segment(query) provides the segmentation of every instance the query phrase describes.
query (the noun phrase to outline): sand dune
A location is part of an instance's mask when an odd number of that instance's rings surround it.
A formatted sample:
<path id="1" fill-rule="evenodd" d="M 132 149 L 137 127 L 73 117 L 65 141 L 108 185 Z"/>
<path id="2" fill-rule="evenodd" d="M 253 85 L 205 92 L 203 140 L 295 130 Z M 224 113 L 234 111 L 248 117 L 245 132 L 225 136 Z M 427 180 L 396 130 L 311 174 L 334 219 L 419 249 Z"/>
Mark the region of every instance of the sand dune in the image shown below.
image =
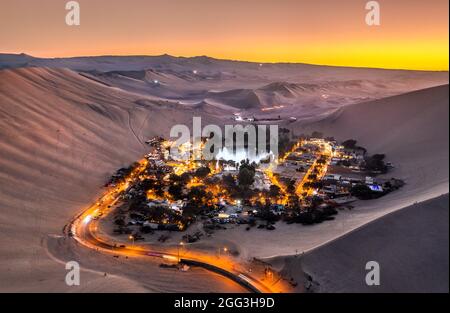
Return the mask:
<path id="1" fill-rule="evenodd" d="M 354 105 L 340 109 L 332 115 L 321 120 L 310 122 L 299 122 L 292 127 L 297 132 L 309 132 L 316 130 L 343 140 L 351 138 L 356 139 L 362 145 L 368 147 L 370 152 L 387 154 L 388 159 L 398 166 L 392 175 L 403 176 L 410 186 L 417 184 L 416 188 L 425 188 L 430 187 L 434 184 L 448 184 L 448 161 L 449 155 L 448 140 L 449 122 L 448 118 L 449 108 L 448 102 L 449 96 L 448 85 L 437 87 L 379 100 L 371 102 Z"/>
<path id="2" fill-rule="evenodd" d="M 237 109 L 249 109 L 258 108 L 262 105 L 259 99 L 257 94 L 252 90 L 244 89 L 237 89 L 221 92 L 211 92 L 207 94 L 206 100 L 210 99 L 216 102 L 222 103 Z"/>
<path id="3" fill-rule="evenodd" d="M 328 292 L 448 292 L 448 234 L 449 192 L 448 171 L 449 150 L 448 141 L 449 122 L 448 85 L 368 103 L 349 106 L 322 120 L 301 126 L 300 131 L 320 130 L 327 134 L 332 134 L 341 139 L 348 138 L 355 138 L 363 145 L 370 147 L 370 151 L 386 153 L 397 166 L 392 175 L 406 180 L 407 184 L 400 192 L 389 195 L 384 199 L 370 201 L 352 213 L 346 223 L 352 220 L 359 221 L 352 227 L 363 224 L 387 213 L 397 211 L 334 241 L 310 252 L 300 259 L 291 257 L 274 259 L 273 262 L 298 279 L 303 280 L 302 268 L 313 277 L 316 282 L 315 291 Z M 365 284 L 365 263 L 373 260 L 379 262 L 381 269 L 381 286 L 370 287 Z"/>
<path id="4" fill-rule="evenodd" d="M 319 121 L 306 123 L 302 122 L 284 125 L 291 128 L 298 134 L 319 131 L 342 140 L 353 138 L 357 139 L 361 145 L 367 147 L 370 153 L 386 153 L 388 160 L 393 162 L 396 168 L 386 176 L 404 179 L 407 184 L 401 189 L 377 200 L 365 201 L 357 201 L 355 210 L 339 212 L 335 220 L 312 226 L 290 225 L 278 222 L 276 234 L 268 236 L 266 230 L 257 230 L 245 231 L 245 227 L 238 227 L 219 233 L 211 242 L 223 240 L 229 245 L 239 247 L 242 259 L 254 256 L 266 258 L 282 255 L 291 255 L 312 249 L 338 237 L 386 214 L 406 207 L 414 203 L 434 198 L 449 192 L 448 165 L 448 137 L 449 123 L 448 86 L 443 86 L 371 102 L 346 106 L 337 113 Z M 260 241 L 264 236 L 264 245 L 254 244 Z"/>
<path id="5" fill-rule="evenodd" d="M 448 293 L 449 289 L 448 275 L 449 271 L 449 199 L 447 195 L 406 208 L 377 220 L 363 227 L 348 235 L 309 253 L 300 258 L 290 258 L 289 268 L 302 268 L 319 284 L 315 286 L 315 292 L 437 292 Z M 380 266 L 380 286 L 368 286 L 365 282 L 366 271 L 365 266 L 368 261 L 377 261 Z M 301 279 L 301 272 L 296 272 L 295 276 Z M 287 268 L 285 270 L 293 271 Z"/>
<path id="6" fill-rule="evenodd" d="M 24 54 L 0 54 L 0 68 L 21 67 L 25 66 L 36 67 L 69 68 L 73 70 L 106 72 L 117 71 L 139 71 L 151 69 L 163 72 L 170 71 L 177 73 L 182 71 L 191 72 L 196 69 L 199 74 L 206 73 L 234 73 L 242 75 L 257 76 L 272 75 L 266 79 L 270 82 L 279 81 L 297 81 L 289 79 L 279 79 L 283 77 L 306 77 L 314 75 L 321 76 L 309 81 L 343 80 L 346 76 L 350 80 L 391 78 L 396 77 L 400 80 L 407 80 L 412 78 L 426 80 L 430 83 L 437 80 L 448 78 L 448 72 L 405 71 L 401 70 L 391 70 L 326 66 L 297 63 L 258 63 L 216 59 L 204 56 L 187 58 L 167 55 L 153 56 L 108 56 L 61 58 L 39 58 Z"/>
<path id="7" fill-rule="evenodd" d="M 161 106 L 148 101 L 143 105 L 135 104 L 141 98 L 93 81 L 67 69 L 26 68 L 0 71 L 0 209 L 0 231 L 2 235 L 0 250 L 0 267 L 4 269 L 0 275 L 0 282 L 9 281 L 8 285 L 0 284 L 0 291 L 77 291 L 66 286 L 64 282 L 65 269 L 63 263 L 55 261 L 55 257 L 63 261 L 78 260 L 88 269 L 92 269 L 96 263 L 95 271 L 86 271 L 82 277 L 85 283 L 80 291 L 125 291 L 164 290 L 170 290 L 175 286 L 181 290 L 208 291 L 212 288 L 220 291 L 241 289 L 204 274 L 195 277 L 200 279 L 197 289 L 191 289 L 184 278 L 172 273 L 170 278 L 154 264 L 151 271 L 146 269 L 148 263 L 133 265 L 136 272 L 146 271 L 146 279 L 153 282 L 154 289 L 145 286 L 148 281 L 133 282 L 127 277 L 109 275 L 104 284 L 103 273 L 117 273 L 117 265 L 106 256 L 101 263 L 89 262 L 92 252 L 82 249 L 74 254 L 63 245 L 53 253 L 47 253 L 47 244 L 52 245 L 53 235 L 61 234 L 63 226 L 85 206 L 95 199 L 108 176 L 116 169 L 129 164 L 140 158 L 148 149 L 142 142 L 156 134 L 167 134 L 171 126 L 177 122 L 191 123 L 193 111 Z"/>
<path id="8" fill-rule="evenodd" d="M 277 93 L 286 100 L 291 95 L 311 93 L 310 104 L 323 104 L 330 99 L 320 100 L 323 89 L 312 87 L 321 84 L 327 88 L 349 89 L 356 97 L 379 97 L 448 82 L 448 73 L 438 73 L 352 69 L 284 64 L 260 64 L 217 60 L 208 58 L 138 57 L 114 57 L 55 59 L 38 59 L 27 56 L 0 55 L 0 67 L 47 65 L 51 67 L 30 67 L 0 70 L 0 231 L 3 235 L 0 247 L 0 267 L 7 269 L 0 274 L 0 281 L 15 281 L 7 286 L 0 286 L 4 291 L 72 291 L 64 283 L 65 270 L 62 262 L 73 258 L 83 263 L 88 282 L 83 291 L 117 291 L 124 287 L 128 291 L 238 291 L 239 288 L 200 272 L 187 275 L 198 282 L 194 288 L 188 279 L 165 272 L 145 262 L 130 263 L 125 273 L 114 260 L 52 239 L 73 216 L 96 197 L 107 177 L 116 169 L 137 160 L 148 149 L 142 142 L 154 135 L 166 136 L 171 126 L 178 123 L 191 125 L 193 115 L 201 115 L 205 123 L 222 124 L 229 120 L 235 107 L 269 104 L 269 100 L 260 98 L 263 93 Z M 325 118 L 284 125 L 293 128 L 297 133 L 318 130 L 342 139 L 355 138 L 372 152 L 384 152 L 397 168 L 391 175 L 407 180 L 406 187 L 381 199 L 357 204 L 358 210 L 341 212 L 335 221 L 311 227 L 279 224 L 275 236 L 268 236 L 265 230 L 245 231 L 241 228 L 217 233 L 216 244 L 223 240 L 241 250 L 241 257 L 288 255 L 313 248 L 386 214 L 416 202 L 426 200 L 448 192 L 448 85 L 399 96 L 345 107 Z M 194 69 L 219 77 L 220 82 L 200 79 L 196 81 L 180 75 Z M 150 86 L 153 75 L 163 75 L 159 86 Z M 220 95 L 216 101 L 205 100 L 206 93 Z M 102 272 L 109 272 L 108 284 L 101 284 Z M 301 104 L 284 114 L 290 114 L 302 110 Z M 336 81 L 354 81 L 344 87 Z M 351 103 L 341 100 L 335 106 Z M 86 71 L 80 73 L 68 68 Z M 376 80 L 382 85 L 373 86 Z M 297 114 L 307 116 L 303 111 Z"/>
<path id="9" fill-rule="evenodd" d="M 265 63 L 265 64 L 216 59 L 203 56 L 188 58 L 165 55 L 159 56 L 125 56 L 121 57 L 109 56 L 46 59 L 23 55 L 0 54 L 0 68 L 30 66 L 57 68 L 66 68 L 87 73 L 92 77 L 109 85 L 146 96 L 158 97 L 164 100 L 194 101 L 198 103 L 209 99 L 216 104 L 245 111 L 249 110 L 251 114 L 260 113 L 259 107 L 286 106 L 282 115 L 301 117 L 315 115 L 339 106 L 376 99 L 448 83 L 448 72 L 430 72 L 337 67 L 302 64 Z"/>

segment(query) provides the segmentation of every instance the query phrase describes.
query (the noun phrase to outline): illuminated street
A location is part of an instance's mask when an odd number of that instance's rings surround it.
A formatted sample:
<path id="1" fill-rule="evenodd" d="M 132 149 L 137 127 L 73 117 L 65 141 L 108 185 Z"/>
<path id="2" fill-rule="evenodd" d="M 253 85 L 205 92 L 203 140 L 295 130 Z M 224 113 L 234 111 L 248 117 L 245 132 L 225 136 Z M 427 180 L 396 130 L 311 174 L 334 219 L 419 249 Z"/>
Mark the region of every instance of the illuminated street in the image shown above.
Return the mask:
<path id="1" fill-rule="evenodd" d="M 89 248 L 116 255 L 135 256 L 146 256 L 160 258 L 166 261 L 177 263 L 179 262 L 192 263 L 231 279 L 251 292 L 285 292 L 289 290 L 282 283 L 274 282 L 276 284 L 266 283 L 257 278 L 249 275 L 239 268 L 244 269 L 241 265 L 233 263 L 230 258 L 224 257 L 219 258 L 193 251 L 183 251 L 181 254 L 178 249 L 163 248 L 159 247 L 154 249 L 144 246 L 134 245 L 128 246 L 129 242 L 111 242 L 97 236 L 98 224 L 98 219 L 111 213 L 113 205 L 118 201 L 118 195 L 126 189 L 142 172 L 147 164 L 147 160 L 139 160 L 139 166 L 127 177 L 125 181 L 115 188 L 110 189 L 94 204 L 73 220 L 70 229 L 71 234 L 75 240 Z"/>
<path id="2" fill-rule="evenodd" d="M 157 258 L 182 270 L 186 270 L 191 266 L 200 267 L 228 278 L 251 292 L 291 292 L 297 283 L 288 280 L 267 266 L 258 270 L 256 265 L 249 262 L 237 261 L 225 246 L 215 248 L 218 253 L 202 252 L 183 241 L 172 244 L 162 244 L 168 237 L 161 235 L 158 243 L 135 242 L 146 239 L 140 233 L 144 230 L 152 233 L 159 230 L 184 231 L 199 217 L 209 220 L 202 225 L 205 231 L 227 223 L 248 224 L 247 231 L 256 224 L 256 218 L 266 222 L 257 227 L 274 230 L 273 223 L 281 218 L 307 224 L 320 223 L 336 213 L 337 199 L 330 198 L 326 193 L 332 186 L 338 195 L 337 187 L 346 196 L 350 189 L 338 181 L 330 182 L 330 176 L 335 180 L 336 174 L 327 175 L 331 162 L 359 162 L 354 153 L 328 140 L 313 138 L 298 140 L 278 161 L 267 164 L 250 163 L 244 160 L 237 164 L 229 161 L 214 161 L 195 160 L 193 154 L 187 160 L 173 160 L 168 153 L 173 143 L 159 138 L 147 141 L 153 150 L 141 160 L 126 168 L 119 169 L 106 186 L 106 193 L 87 209 L 73 220 L 70 229 L 70 235 L 86 247 L 118 256 L 145 256 Z M 128 234 L 121 238 L 103 232 L 99 221 L 110 216 L 118 226 L 113 233 Z M 132 211 L 133 218 L 117 214 L 118 208 L 124 206 L 137 211 Z M 260 184 L 267 180 L 270 188 L 263 190 L 255 187 L 257 174 Z M 191 146 L 182 146 L 183 153 L 190 152 Z M 226 213 L 226 207 L 234 207 L 235 213 Z M 193 217 L 184 213 L 189 209 L 196 212 Z M 191 235 L 186 235 L 186 240 L 199 240 Z M 145 216 L 145 212 L 159 212 L 158 214 Z M 243 208 L 242 202 L 246 203 L 247 212 L 242 212 Z M 141 226 L 136 228 L 138 221 Z M 244 185 L 244 178 L 248 180 Z"/>

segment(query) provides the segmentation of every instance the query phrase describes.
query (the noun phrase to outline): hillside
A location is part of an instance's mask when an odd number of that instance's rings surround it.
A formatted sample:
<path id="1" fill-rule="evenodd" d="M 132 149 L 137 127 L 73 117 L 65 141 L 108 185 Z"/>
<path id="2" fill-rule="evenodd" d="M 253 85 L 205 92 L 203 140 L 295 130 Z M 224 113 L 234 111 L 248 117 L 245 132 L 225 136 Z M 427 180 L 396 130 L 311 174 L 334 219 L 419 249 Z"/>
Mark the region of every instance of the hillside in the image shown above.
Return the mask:
<path id="1" fill-rule="evenodd" d="M 448 143 L 449 121 L 448 86 L 442 86 L 375 101 L 347 106 L 339 110 L 334 114 L 316 121 L 289 123 L 282 126 L 289 127 L 297 135 L 320 131 L 327 135 L 342 140 L 354 138 L 371 153 L 385 153 L 388 161 L 392 162 L 396 168 L 386 174 L 387 178 L 393 177 L 405 180 L 406 185 L 397 191 L 375 200 L 355 202 L 355 209 L 340 211 L 335 220 L 310 227 L 304 227 L 297 225 L 290 225 L 280 222 L 276 225 L 279 236 L 265 236 L 264 245 L 255 245 L 262 233 L 258 231 L 248 232 L 241 228 L 227 232 L 227 239 L 232 244 L 239 246 L 243 257 L 254 256 L 264 258 L 293 254 L 297 251 L 308 251 L 345 234 L 385 215 L 413 204 L 435 198 L 449 192 L 448 162 L 449 147 Z"/>
<path id="2" fill-rule="evenodd" d="M 68 69 L 31 68 L 0 70 L 0 232 L 2 236 L 0 243 L 1 266 L 0 281 L 10 282 L 0 286 L 1 291 L 51 292 L 72 291 L 180 291 L 194 288 L 202 292 L 210 291 L 241 290 L 225 281 L 197 271 L 179 277 L 171 272 L 160 270 L 157 265 L 148 267 L 149 259 L 132 265 L 136 272 L 146 272 L 137 283 L 129 278 L 133 275 L 125 275 L 112 257 L 98 256 L 101 262 L 88 250 L 82 249 L 59 237 L 65 224 L 99 195 L 106 180 L 116 169 L 131 164 L 149 150 L 144 141 L 157 134 L 168 135 L 169 128 L 176 123 L 192 124 L 193 111 L 162 105 L 88 79 Z M 66 272 L 64 262 L 77 259 L 85 269 L 82 273 L 83 284 L 77 289 L 71 289 L 63 282 Z M 182 282 L 195 279 L 199 281 L 197 285 L 188 287 Z M 203 117 L 208 121 L 208 114 Z"/>
<path id="3" fill-rule="evenodd" d="M 411 292 L 416 293 L 433 292 L 448 293 L 449 289 L 448 279 L 449 269 L 449 209 L 448 205 L 449 199 L 447 195 L 408 207 L 381 218 L 337 240 L 315 250 L 305 255 L 301 258 L 290 258 L 289 265 L 285 270 L 302 275 L 297 269 L 302 268 L 319 284 L 315 289 L 316 292 Z M 380 286 L 368 286 L 365 282 L 366 271 L 365 264 L 369 261 L 377 261 L 380 266 Z M 333 262 L 325 261 L 332 258 Z"/>
<path id="4" fill-rule="evenodd" d="M 61 58 L 38 58 L 23 54 L 0 54 L 0 68 L 33 67 L 66 68 L 83 73 L 87 76 L 111 86 L 144 96 L 173 101 L 196 103 L 206 101 L 218 106 L 227 106 L 229 110 L 249 111 L 248 114 L 267 117 L 271 115 L 287 117 L 294 116 L 298 118 L 314 116 L 344 105 L 378 99 L 448 83 L 448 72 L 433 72 L 323 66 L 297 63 L 257 63 L 216 59 L 204 56 L 187 58 L 167 55 L 155 56 L 108 56 Z M 271 108 L 275 106 L 282 107 L 267 113 L 261 108 Z"/>

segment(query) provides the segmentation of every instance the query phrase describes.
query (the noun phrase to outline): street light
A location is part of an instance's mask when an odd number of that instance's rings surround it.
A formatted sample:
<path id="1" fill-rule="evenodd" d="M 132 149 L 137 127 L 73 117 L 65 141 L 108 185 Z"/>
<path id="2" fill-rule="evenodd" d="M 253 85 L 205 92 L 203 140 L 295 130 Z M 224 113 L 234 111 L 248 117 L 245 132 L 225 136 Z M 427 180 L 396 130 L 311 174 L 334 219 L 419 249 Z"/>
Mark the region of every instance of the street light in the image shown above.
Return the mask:
<path id="1" fill-rule="evenodd" d="M 178 260 L 180 263 L 180 249 L 183 245 L 184 247 L 184 242 L 180 242 L 178 246 Z"/>
<path id="2" fill-rule="evenodd" d="M 267 279 L 271 279 L 269 280 L 273 281 L 273 273 L 270 268 L 266 267 L 265 271 L 265 275 Z"/>
<path id="3" fill-rule="evenodd" d="M 227 247 L 223 247 L 223 248 L 219 248 L 218 250 L 219 252 L 219 256 L 220 258 L 221 254 L 222 249 L 223 249 L 224 253 L 227 253 L 228 252 L 228 248 Z"/>
<path id="4" fill-rule="evenodd" d="M 132 235 L 130 235 L 129 238 L 129 240 L 132 240 L 132 247 L 134 247 L 134 245 L 135 237 Z"/>

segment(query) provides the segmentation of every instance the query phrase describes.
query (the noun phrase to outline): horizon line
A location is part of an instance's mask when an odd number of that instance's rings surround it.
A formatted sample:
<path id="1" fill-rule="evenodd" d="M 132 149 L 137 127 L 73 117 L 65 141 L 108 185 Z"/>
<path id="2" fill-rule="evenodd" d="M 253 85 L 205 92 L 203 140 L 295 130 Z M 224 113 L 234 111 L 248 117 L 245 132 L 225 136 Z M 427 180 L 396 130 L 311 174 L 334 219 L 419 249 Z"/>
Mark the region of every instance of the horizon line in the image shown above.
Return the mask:
<path id="1" fill-rule="evenodd" d="M 191 56 L 181 55 L 173 55 L 168 53 L 149 55 L 151 54 L 99 54 L 70 56 L 50 57 L 33 55 L 25 52 L 0 52 L 0 55 L 4 54 L 17 55 L 24 55 L 38 59 L 63 59 L 86 58 L 113 57 L 163 57 L 165 56 L 175 58 L 193 59 L 194 58 L 207 58 L 219 61 L 237 62 L 257 64 L 270 64 L 275 65 L 280 64 L 301 65 L 305 65 L 327 67 L 349 68 L 360 69 L 388 70 L 397 71 L 406 71 L 429 72 L 449 72 L 449 68 L 445 69 L 438 69 L 410 68 L 381 67 L 342 65 L 319 63 L 310 63 L 299 61 L 295 62 L 285 61 L 264 61 L 224 58 L 205 55 L 195 55 Z"/>

